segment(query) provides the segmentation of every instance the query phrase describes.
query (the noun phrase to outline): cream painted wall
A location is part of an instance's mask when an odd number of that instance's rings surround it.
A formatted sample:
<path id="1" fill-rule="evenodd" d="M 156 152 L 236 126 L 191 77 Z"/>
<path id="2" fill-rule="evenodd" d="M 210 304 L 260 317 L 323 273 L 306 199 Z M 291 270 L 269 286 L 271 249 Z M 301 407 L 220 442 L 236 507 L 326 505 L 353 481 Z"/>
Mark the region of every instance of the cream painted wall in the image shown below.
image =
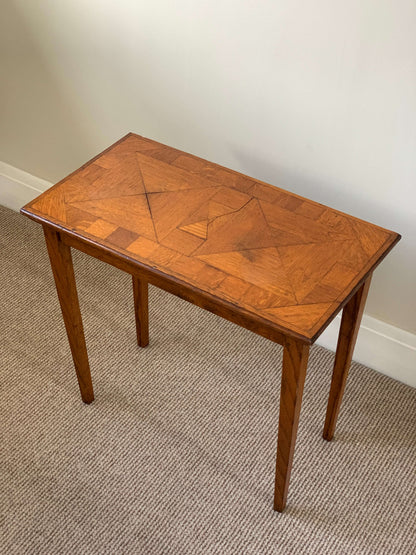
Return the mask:
<path id="1" fill-rule="evenodd" d="M 1 13 L 0 160 L 40 177 L 56 181 L 130 130 L 213 160 L 402 233 L 404 238 L 375 274 L 366 311 L 371 316 L 416 333 L 416 23 L 416 2 L 412 0 L 223 0 L 216 2 L 205 0 L 143 0 L 72 0 L 66 3 L 49 0 L 3 0 Z"/>

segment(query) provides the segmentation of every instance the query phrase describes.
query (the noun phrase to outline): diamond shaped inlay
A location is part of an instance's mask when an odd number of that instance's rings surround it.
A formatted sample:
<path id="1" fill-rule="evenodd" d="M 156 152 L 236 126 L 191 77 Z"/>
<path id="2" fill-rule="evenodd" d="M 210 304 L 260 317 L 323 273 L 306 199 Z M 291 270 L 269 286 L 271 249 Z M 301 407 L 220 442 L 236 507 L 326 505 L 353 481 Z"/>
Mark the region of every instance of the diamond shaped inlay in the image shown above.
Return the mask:
<path id="1" fill-rule="evenodd" d="M 258 316 L 279 327 L 307 338 L 313 337 L 333 315 L 353 289 L 377 263 L 397 239 L 397 234 L 206 161 L 136 135 L 130 134 L 102 154 L 38 198 L 28 207 L 32 215 L 49 220 L 85 238 L 90 239 L 192 286 L 240 309 Z"/>

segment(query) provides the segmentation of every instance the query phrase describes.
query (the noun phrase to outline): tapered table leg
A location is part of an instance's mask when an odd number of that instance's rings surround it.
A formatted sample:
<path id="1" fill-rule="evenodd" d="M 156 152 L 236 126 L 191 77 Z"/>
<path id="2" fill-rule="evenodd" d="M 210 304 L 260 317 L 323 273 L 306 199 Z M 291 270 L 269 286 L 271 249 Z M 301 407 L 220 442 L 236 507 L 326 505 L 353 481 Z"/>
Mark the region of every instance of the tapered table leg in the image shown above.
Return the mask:
<path id="1" fill-rule="evenodd" d="M 274 510 L 281 512 L 285 509 L 291 472 L 301 405 L 309 351 L 309 345 L 292 339 L 287 339 L 284 346 L 282 376 L 277 450 L 275 483 Z"/>
<path id="2" fill-rule="evenodd" d="M 79 305 L 70 247 L 65 244 L 62 240 L 61 234 L 45 224 L 44 229 L 45 238 L 60 304 L 69 342 L 77 376 L 82 399 L 86 403 L 90 403 L 94 400 L 94 396 L 83 327 Z"/>
<path id="3" fill-rule="evenodd" d="M 333 438 L 348 374 L 356 341 L 371 280 L 371 275 L 344 307 L 341 322 L 330 391 L 323 434 L 324 439 L 329 441 Z"/>
<path id="4" fill-rule="evenodd" d="M 139 346 L 146 347 L 149 343 L 149 332 L 148 309 L 148 283 L 142 279 L 132 275 L 133 285 L 135 316 L 136 324 L 137 342 Z"/>

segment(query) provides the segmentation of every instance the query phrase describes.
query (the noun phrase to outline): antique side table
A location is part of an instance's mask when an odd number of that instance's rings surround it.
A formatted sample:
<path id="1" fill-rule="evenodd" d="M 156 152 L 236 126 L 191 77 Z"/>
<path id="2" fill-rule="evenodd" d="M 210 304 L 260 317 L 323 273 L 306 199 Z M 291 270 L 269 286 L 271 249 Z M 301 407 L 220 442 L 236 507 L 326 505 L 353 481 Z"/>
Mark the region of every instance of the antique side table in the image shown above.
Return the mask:
<path id="1" fill-rule="evenodd" d="M 332 439 L 355 343 L 373 271 L 400 238 L 398 234 L 188 154 L 130 133 L 96 157 L 24 207 L 20 212 L 42 224 L 83 402 L 90 403 L 94 396 L 71 256 L 71 246 L 132 274 L 138 345 L 144 348 L 148 343 L 148 282 L 284 346 L 277 448 L 274 509 L 282 512 L 286 503 L 310 345 L 315 341 L 339 311 L 343 312 L 323 435 L 328 440 Z"/>

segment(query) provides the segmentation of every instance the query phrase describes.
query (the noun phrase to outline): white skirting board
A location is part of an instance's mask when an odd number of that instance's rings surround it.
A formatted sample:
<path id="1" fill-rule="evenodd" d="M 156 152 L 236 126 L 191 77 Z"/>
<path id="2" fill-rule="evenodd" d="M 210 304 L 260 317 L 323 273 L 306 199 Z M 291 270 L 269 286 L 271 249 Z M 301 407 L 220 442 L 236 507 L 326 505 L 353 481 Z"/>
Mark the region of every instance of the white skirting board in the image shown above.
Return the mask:
<path id="1" fill-rule="evenodd" d="M 416 335 L 364 314 L 360 328 L 354 353 L 353 359 L 386 375 L 412 386 L 416 388 Z M 316 343 L 333 351 L 336 347 L 341 318 L 339 314 L 335 319 L 321 335 Z"/>
<path id="2" fill-rule="evenodd" d="M 0 204 L 14 210 L 19 211 L 21 207 L 49 188 L 52 184 L 47 181 L 34 176 L 22 170 L 16 168 L 10 165 L 0 161 Z"/>
<path id="3" fill-rule="evenodd" d="M 416 388 L 416 335 L 410 333 L 364 314 L 353 359 L 382 373 Z M 53 184 L 0 161 L 0 204 L 17 211 L 25 204 L 50 187 Z M 340 318 L 340 314 L 336 319 L 332 322 L 318 340 L 318 344 L 334 351 L 336 347 Z"/>

